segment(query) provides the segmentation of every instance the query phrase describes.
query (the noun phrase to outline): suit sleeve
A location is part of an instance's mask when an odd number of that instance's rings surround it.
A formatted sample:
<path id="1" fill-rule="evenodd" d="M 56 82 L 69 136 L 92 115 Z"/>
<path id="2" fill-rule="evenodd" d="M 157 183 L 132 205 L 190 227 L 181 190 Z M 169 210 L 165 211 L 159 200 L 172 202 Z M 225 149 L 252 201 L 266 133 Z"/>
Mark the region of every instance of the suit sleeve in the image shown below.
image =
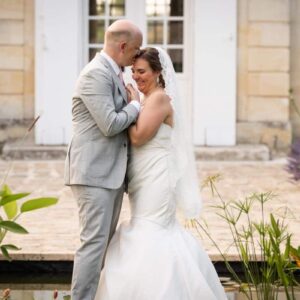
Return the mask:
<path id="1" fill-rule="evenodd" d="M 113 84 L 110 76 L 101 70 L 93 71 L 95 72 L 90 72 L 84 75 L 80 89 L 82 98 L 83 101 L 89 111 L 100 129 L 105 136 L 113 136 L 121 132 L 130 126 L 136 119 L 138 115 L 137 109 L 132 105 L 127 105 L 121 110 L 117 112 L 114 103 L 112 91 L 113 89 Z"/>

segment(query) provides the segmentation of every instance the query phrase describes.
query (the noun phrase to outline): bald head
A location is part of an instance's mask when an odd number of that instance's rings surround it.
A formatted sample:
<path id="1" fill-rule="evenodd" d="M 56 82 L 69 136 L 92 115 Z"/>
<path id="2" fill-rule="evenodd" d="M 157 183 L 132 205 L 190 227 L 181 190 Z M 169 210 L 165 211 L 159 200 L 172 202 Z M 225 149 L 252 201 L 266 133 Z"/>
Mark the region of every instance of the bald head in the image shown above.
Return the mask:
<path id="1" fill-rule="evenodd" d="M 139 28 L 133 23 L 131 21 L 122 19 L 123 20 L 118 20 L 111 24 L 108 28 L 105 34 L 105 44 L 108 44 L 117 43 L 121 41 L 125 41 L 128 42 L 133 39 L 142 37 L 142 34 Z"/>
<path id="2" fill-rule="evenodd" d="M 142 34 L 139 28 L 135 24 L 128 20 L 123 19 L 116 21 L 109 26 L 105 33 L 105 37 L 104 46 L 103 50 L 114 59 L 116 63 L 120 66 L 124 66 L 131 65 L 135 56 L 138 53 L 142 43 Z"/>

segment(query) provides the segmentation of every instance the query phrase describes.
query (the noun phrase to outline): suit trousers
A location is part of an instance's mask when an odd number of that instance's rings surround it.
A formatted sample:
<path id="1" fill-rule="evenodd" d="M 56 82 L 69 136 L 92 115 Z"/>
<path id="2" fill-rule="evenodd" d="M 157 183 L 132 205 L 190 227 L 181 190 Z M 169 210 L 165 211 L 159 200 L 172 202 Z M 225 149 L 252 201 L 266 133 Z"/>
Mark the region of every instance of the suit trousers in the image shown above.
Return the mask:
<path id="1" fill-rule="evenodd" d="M 80 235 L 81 244 L 75 253 L 72 280 L 71 294 L 72 300 L 94 300 L 100 277 L 101 268 L 103 265 L 104 258 L 108 244 L 115 231 L 118 221 L 121 209 L 124 190 L 124 183 L 120 188 L 115 190 L 102 188 L 79 185 L 72 185 L 71 188 L 78 205 L 79 211 Z"/>

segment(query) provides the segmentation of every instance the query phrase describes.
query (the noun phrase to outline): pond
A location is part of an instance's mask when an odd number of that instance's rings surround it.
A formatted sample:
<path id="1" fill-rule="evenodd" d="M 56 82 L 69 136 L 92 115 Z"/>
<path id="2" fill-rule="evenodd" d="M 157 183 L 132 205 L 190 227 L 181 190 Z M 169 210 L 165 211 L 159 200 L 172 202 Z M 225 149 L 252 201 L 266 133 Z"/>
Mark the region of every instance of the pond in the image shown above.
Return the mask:
<path id="1" fill-rule="evenodd" d="M 0 284 L 0 289 L 2 291 L 8 288 L 10 289 L 10 296 L 11 296 L 10 300 L 54 300 L 54 294 L 57 293 L 57 298 L 55 299 L 62 300 L 70 300 L 69 292 L 70 286 L 69 284 Z M 246 300 L 247 298 L 242 294 L 235 291 L 229 289 L 226 293 L 229 300 Z M 277 300 L 286 300 L 284 293 L 281 293 Z M 294 299 L 295 300 L 300 300 L 300 291 L 298 290 Z M 258 300 L 254 296 L 253 300 Z"/>
<path id="2" fill-rule="evenodd" d="M 12 284 L 6 285 L 0 284 L 1 291 L 2 291 L 9 287 L 10 289 L 11 300 L 53 300 L 55 291 L 57 291 L 57 298 L 55 299 L 62 300 L 70 300 L 69 294 L 70 295 L 69 291 L 70 285 L 58 284 Z M 237 293 L 231 291 L 227 292 L 228 300 L 237 300 Z"/>
<path id="3" fill-rule="evenodd" d="M 57 299 L 62 300 L 69 300 L 71 278 L 73 263 L 70 261 L 12 261 L 14 262 L 0 261 L 0 287 L 1 293 L 6 289 L 10 289 L 11 300 L 54 300 L 54 291 L 57 291 Z M 217 262 L 215 266 L 220 276 L 221 280 L 224 285 L 227 294 L 228 300 L 245 300 L 246 298 L 241 294 L 231 285 L 226 284 L 230 279 L 223 262 Z M 240 264 L 236 262 L 232 264 L 236 271 L 240 269 Z M 295 300 L 300 300 L 300 291 L 298 290 Z M 277 300 L 286 300 L 284 293 Z"/>
<path id="4" fill-rule="evenodd" d="M 70 285 L 54 284 L 8 284 L 10 285 L 4 284 L 0 284 L 2 295 L 4 290 L 10 288 L 10 300 L 54 300 L 54 293 L 58 292 L 57 293 L 57 299 L 66 300 L 70 299 L 69 295 L 69 291 Z"/>
<path id="5" fill-rule="evenodd" d="M 1 293 L 6 289 L 10 289 L 11 300 L 53 300 L 54 291 L 58 290 L 58 299 L 64 300 L 67 295 L 69 295 L 70 286 L 73 263 L 70 261 L 14 261 L 10 262 L 4 261 L 0 261 L 0 287 Z"/>

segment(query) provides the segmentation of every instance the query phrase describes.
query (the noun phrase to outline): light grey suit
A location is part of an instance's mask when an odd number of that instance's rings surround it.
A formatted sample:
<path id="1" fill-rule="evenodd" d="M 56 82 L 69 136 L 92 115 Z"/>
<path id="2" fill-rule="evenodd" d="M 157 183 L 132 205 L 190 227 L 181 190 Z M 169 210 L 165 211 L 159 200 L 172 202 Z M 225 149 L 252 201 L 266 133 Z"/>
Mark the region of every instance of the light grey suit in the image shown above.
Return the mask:
<path id="1" fill-rule="evenodd" d="M 137 109 L 132 105 L 127 105 L 127 96 L 123 84 L 108 61 L 98 53 L 95 57 L 82 71 L 77 82 L 72 104 L 73 126 L 73 136 L 69 146 L 65 167 L 65 184 L 71 186 L 74 195 L 78 203 L 81 230 L 80 234 L 81 244 L 75 255 L 72 283 L 72 300 L 90 300 L 94 299 L 100 276 L 100 272 L 105 252 L 109 241 L 116 227 L 118 221 L 124 189 L 124 180 L 126 171 L 128 154 L 128 138 L 126 128 L 135 121 L 138 115 Z"/>

